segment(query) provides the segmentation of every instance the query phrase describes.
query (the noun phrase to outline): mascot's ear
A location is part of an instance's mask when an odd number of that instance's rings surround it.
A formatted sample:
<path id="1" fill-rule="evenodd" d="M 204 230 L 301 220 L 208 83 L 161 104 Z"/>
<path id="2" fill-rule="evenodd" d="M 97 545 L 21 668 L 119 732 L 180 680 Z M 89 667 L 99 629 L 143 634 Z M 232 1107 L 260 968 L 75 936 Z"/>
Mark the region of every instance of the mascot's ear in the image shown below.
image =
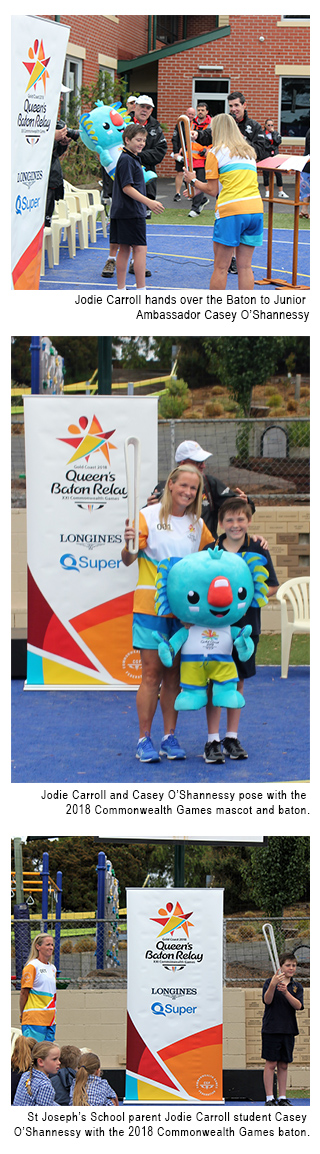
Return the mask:
<path id="1" fill-rule="evenodd" d="M 252 607 L 261 607 L 268 602 L 268 587 L 265 582 L 268 576 L 268 571 L 261 562 L 261 555 L 248 552 L 243 552 L 241 555 L 249 567 L 254 585 L 254 596 L 251 603 Z"/>
<path id="2" fill-rule="evenodd" d="M 175 557 L 173 558 L 167 558 L 160 562 L 157 567 L 157 575 L 155 585 L 155 608 L 157 615 L 161 616 L 172 612 L 168 601 L 167 592 L 167 582 L 169 573 L 175 564 L 182 559 Z"/>
<path id="3" fill-rule="evenodd" d="M 219 560 L 222 558 L 224 551 L 220 550 L 218 546 L 216 546 L 212 549 L 210 546 L 207 550 L 205 550 L 210 556 L 213 560 Z"/>

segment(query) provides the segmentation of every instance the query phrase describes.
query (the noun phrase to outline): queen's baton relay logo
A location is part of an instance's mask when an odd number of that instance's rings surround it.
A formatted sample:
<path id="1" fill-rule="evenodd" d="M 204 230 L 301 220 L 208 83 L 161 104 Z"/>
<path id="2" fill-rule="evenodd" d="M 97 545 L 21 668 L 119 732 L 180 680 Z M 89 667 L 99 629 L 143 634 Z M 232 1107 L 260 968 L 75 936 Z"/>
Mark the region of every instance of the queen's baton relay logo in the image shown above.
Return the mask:
<path id="1" fill-rule="evenodd" d="M 27 71 L 28 77 L 25 89 L 25 98 L 17 116 L 17 126 L 27 144 L 32 147 L 38 143 L 41 137 L 49 131 L 51 126 L 51 116 L 48 112 L 47 105 L 47 84 L 50 79 L 49 66 L 51 57 L 45 51 L 43 39 L 35 39 L 26 52 L 27 58 L 22 60 L 21 64 Z"/>
<path id="2" fill-rule="evenodd" d="M 159 924 L 161 928 L 158 933 L 155 948 L 146 951 L 145 958 L 156 964 L 161 964 L 163 968 L 172 972 L 183 969 L 187 966 L 202 963 L 204 954 L 196 951 L 190 939 L 189 929 L 194 928 L 194 923 L 190 920 L 192 916 L 192 911 L 185 912 L 178 900 L 174 906 L 172 902 L 167 903 L 165 908 L 160 907 L 158 911 L 158 917 L 150 918 L 150 921 Z"/>
<path id="3" fill-rule="evenodd" d="M 103 508 L 111 500 L 125 500 L 127 496 L 126 486 L 122 484 L 123 476 L 118 481 L 116 469 L 111 472 L 110 467 L 115 459 L 110 457 L 112 452 L 118 450 L 118 446 L 112 440 L 115 429 L 105 431 L 95 415 L 90 419 L 84 414 L 79 417 L 78 424 L 69 424 L 67 431 L 68 435 L 56 438 L 58 441 L 68 446 L 73 450 L 66 463 L 67 467 L 62 477 L 51 480 L 50 491 L 52 496 L 73 502 L 81 509 L 91 513 Z"/>

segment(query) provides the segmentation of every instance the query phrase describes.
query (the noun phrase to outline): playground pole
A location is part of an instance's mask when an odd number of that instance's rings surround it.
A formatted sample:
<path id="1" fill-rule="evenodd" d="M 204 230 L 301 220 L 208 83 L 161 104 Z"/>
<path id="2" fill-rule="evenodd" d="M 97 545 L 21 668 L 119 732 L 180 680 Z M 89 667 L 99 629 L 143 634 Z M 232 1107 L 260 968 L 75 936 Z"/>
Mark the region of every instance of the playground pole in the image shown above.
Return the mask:
<path id="1" fill-rule="evenodd" d="M 22 845 L 21 838 L 14 838 L 14 855 L 15 871 L 16 893 L 16 899 L 18 905 L 24 902 L 23 879 Z"/>
<path id="2" fill-rule="evenodd" d="M 31 394 L 39 394 L 40 365 L 40 337 L 34 336 L 31 339 L 30 349 L 31 353 Z"/>
<path id="3" fill-rule="evenodd" d="M 43 852 L 42 886 L 42 932 L 47 933 L 48 927 L 48 891 L 49 869 L 49 856 L 47 852 Z"/>
<path id="4" fill-rule="evenodd" d="M 54 961 L 58 975 L 60 971 L 60 947 L 61 925 L 62 892 L 62 872 L 58 870 L 56 876 L 57 894 L 55 928 L 55 938 Z"/>
<path id="5" fill-rule="evenodd" d="M 101 850 L 98 855 L 97 876 L 97 938 L 96 961 L 96 969 L 104 969 L 104 925 L 105 903 L 105 882 L 106 860 L 105 853 Z"/>

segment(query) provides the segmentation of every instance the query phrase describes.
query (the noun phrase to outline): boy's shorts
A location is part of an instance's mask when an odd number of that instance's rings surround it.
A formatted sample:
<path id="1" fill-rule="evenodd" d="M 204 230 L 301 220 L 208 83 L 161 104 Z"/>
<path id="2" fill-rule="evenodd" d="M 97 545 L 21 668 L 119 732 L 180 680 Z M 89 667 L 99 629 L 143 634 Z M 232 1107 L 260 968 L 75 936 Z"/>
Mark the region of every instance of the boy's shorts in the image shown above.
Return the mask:
<path id="1" fill-rule="evenodd" d="M 181 628 L 181 622 L 174 617 L 160 617 L 156 615 L 152 615 L 140 613 L 133 613 L 132 638 L 133 648 L 140 649 L 158 650 L 158 642 L 152 635 L 153 630 L 158 632 L 164 639 L 168 640 Z"/>
<path id="2" fill-rule="evenodd" d="M 237 668 L 239 679 L 244 680 L 253 676 L 256 674 L 255 656 L 259 640 L 259 635 L 251 635 L 254 645 L 254 650 L 250 658 L 245 661 L 241 661 L 236 650 L 235 646 L 233 646 L 232 656 Z"/>
<path id="3" fill-rule="evenodd" d="M 225 246 L 237 248 L 241 244 L 247 245 L 252 247 L 261 246 L 263 243 L 263 213 L 254 213 L 252 214 L 240 214 L 216 219 L 214 224 L 213 237 L 214 241 Z"/>
<path id="4" fill-rule="evenodd" d="M 264 1060 L 271 1061 L 283 1062 L 287 1064 L 292 1062 L 293 1058 L 293 1052 L 295 1037 L 293 1034 L 270 1034 L 262 1031 L 262 1052 L 261 1056 Z"/>
<path id="5" fill-rule="evenodd" d="M 146 231 L 146 221 L 144 217 L 116 218 L 110 218 L 110 244 L 115 244 L 128 246 L 132 247 L 137 246 L 147 246 Z"/>

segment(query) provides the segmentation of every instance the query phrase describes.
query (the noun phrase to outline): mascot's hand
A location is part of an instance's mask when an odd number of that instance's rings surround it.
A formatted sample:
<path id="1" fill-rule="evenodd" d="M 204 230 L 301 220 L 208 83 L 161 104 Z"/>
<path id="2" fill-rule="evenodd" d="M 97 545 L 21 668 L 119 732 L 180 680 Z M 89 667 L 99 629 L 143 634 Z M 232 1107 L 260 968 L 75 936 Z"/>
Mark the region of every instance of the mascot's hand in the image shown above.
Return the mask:
<path id="1" fill-rule="evenodd" d="M 172 667 L 173 661 L 175 655 L 169 641 L 164 640 L 158 632 L 152 630 L 152 635 L 158 643 L 158 654 L 163 665 L 167 667 Z"/>
<path id="2" fill-rule="evenodd" d="M 254 644 L 251 636 L 252 628 L 250 625 L 246 625 L 241 631 L 238 636 L 234 641 L 235 646 L 240 660 L 245 661 L 251 656 L 254 650 Z"/>

